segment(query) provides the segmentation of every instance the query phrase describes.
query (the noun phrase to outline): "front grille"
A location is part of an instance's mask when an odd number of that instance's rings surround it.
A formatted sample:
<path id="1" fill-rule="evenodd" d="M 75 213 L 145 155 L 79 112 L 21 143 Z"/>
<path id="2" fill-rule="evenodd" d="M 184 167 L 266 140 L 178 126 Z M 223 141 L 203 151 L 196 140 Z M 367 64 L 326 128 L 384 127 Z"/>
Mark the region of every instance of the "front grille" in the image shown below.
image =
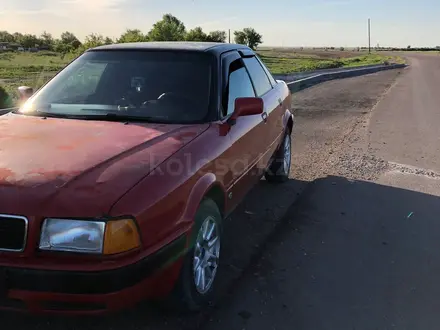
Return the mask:
<path id="1" fill-rule="evenodd" d="M 4 215 L 0 214 L 0 251 L 9 251 L 18 252 L 23 251 L 25 246 L 27 233 L 27 226 L 28 220 L 24 217 L 18 216 Z"/>

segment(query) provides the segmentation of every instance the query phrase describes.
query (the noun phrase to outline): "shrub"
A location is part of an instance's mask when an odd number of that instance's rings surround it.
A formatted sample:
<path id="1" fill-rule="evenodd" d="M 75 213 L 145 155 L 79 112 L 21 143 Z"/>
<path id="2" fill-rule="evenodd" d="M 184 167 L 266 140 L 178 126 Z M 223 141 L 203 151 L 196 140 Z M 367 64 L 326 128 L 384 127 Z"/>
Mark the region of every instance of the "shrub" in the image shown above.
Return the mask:
<path id="1" fill-rule="evenodd" d="M 6 91 L 1 85 L 0 87 L 0 109 L 8 108 L 13 106 L 11 97 L 9 95 Z"/>
<path id="2" fill-rule="evenodd" d="M 0 56 L 0 60 L 3 60 L 10 61 L 14 58 L 14 54 L 12 53 L 1 53 Z"/>
<path id="3" fill-rule="evenodd" d="M 37 56 L 50 56 L 55 57 L 59 56 L 59 54 L 55 52 L 51 51 L 41 51 L 37 53 Z"/>

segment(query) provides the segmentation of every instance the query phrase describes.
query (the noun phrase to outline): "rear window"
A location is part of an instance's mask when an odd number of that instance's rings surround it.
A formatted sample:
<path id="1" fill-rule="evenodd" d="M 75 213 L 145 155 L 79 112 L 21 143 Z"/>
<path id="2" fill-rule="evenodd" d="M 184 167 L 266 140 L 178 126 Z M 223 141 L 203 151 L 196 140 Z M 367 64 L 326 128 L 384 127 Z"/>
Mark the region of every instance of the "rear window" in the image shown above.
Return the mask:
<path id="1" fill-rule="evenodd" d="M 55 114 L 89 116 L 116 113 L 120 115 L 141 116 L 158 122 L 181 123 L 198 122 L 203 120 L 207 115 L 209 110 L 212 78 L 213 59 L 209 54 L 185 52 L 129 51 L 92 51 L 84 54 L 66 68 L 52 80 L 30 100 L 31 104 L 26 107 L 37 111 L 42 109 L 46 112 Z"/>

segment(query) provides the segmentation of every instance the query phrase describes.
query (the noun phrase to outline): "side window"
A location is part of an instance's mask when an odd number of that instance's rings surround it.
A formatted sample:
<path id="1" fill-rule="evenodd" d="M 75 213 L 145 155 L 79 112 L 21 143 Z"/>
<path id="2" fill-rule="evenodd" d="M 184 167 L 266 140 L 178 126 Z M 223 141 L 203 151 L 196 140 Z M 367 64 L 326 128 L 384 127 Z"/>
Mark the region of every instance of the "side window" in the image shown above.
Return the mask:
<path id="1" fill-rule="evenodd" d="M 231 63 L 229 67 L 228 79 L 228 84 L 226 88 L 226 94 L 224 100 L 224 106 L 226 114 L 227 115 L 231 114 L 234 110 L 235 104 L 235 99 L 241 97 L 255 97 L 255 94 L 252 83 L 246 69 L 243 65 L 241 60 L 238 59 Z"/>
<path id="2" fill-rule="evenodd" d="M 244 62 L 248 70 L 255 87 L 256 92 L 257 96 L 261 96 L 268 92 L 268 91 L 272 89 L 272 86 L 267 75 L 266 74 L 263 68 L 255 57 L 248 58 L 244 58 Z"/>
<path id="3" fill-rule="evenodd" d="M 264 64 L 261 59 L 257 56 L 256 57 L 257 59 L 260 64 L 263 68 L 266 74 L 269 79 L 269 80 L 273 87 L 274 86 L 277 84 L 276 80 L 274 79 L 272 75 L 268 69 Z"/>

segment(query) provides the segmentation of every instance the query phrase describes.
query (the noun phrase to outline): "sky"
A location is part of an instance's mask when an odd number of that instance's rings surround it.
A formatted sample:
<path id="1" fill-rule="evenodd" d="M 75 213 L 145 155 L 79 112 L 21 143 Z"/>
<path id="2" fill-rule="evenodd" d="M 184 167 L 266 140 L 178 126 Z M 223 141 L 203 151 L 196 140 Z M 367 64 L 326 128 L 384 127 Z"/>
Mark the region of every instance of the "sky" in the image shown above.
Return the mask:
<path id="1" fill-rule="evenodd" d="M 25 33 L 40 34 L 44 31 L 51 32 L 56 38 L 64 31 L 71 31 L 81 39 L 92 32 L 116 38 L 127 29 L 139 29 L 145 33 L 166 13 L 170 13 L 182 20 L 188 29 L 200 26 L 207 32 L 214 30 L 237 30 L 253 26 L 263 37 L 263 46 L 301 46 L 305 47 L 320 46 L 355 47 L 368 45 L 367 19 L 371 17 L 371 39 L 372 45 L 405 47 L 409 45 L 413 47 L 426 46 L 440 46 L 440 0 L 434 0 L 289 0 L 157 0 L 0 0 L 0 30 Z"/>

